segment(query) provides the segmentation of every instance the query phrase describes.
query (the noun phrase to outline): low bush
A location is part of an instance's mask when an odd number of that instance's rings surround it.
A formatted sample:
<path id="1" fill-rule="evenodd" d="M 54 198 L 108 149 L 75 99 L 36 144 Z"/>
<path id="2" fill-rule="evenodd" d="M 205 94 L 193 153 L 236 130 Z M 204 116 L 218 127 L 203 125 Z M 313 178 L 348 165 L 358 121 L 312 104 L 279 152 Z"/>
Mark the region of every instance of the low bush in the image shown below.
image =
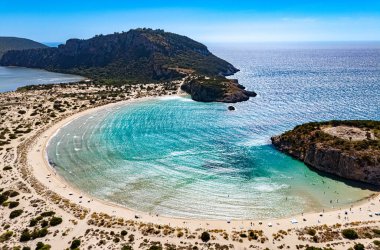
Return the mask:
<path id="1" fill-rule="evenodd" d="M 81 243 L 82 242 L 78 239 L 74 239 L 76 240 L 73 240 L 70 246 L 70 249 L 75 249 L 79 247 Z"/>
<path id="2" fill-rule="evenodd" d="M 36 229 L 32 231 L 31 236 L 32 239 L 41 238 L 45 237 L 48 233 L 48 232 L 47 228 L 44 228 L 40 229 Z"/>
<path id="3" fill-rule="evenodd" d="M 19 202 L 17 201 L 10 201 L 8 206 L 11 210 L 12 209 L 18 206 L 19 204 Z"/>
<path id="4" fill-rule="evenodd" d="M 354 245 L 354 250 L 364 250 L 365 248 L 363 244 L 359 243 L 358 243 Z"/>
<path id="5" fill-rule="evenodd" d="M 38 242 L 36 248 L 36 250 L 47 250 L 51 249 L 51 246 L 47 244 L 41 243 L 43 242 Z"/>
<path id="6" fill-rule="evenodd" d="M 63 218 L 57 217 L 52 217 L 50 221 L 50 226 L 55 226 L 61 224 L 63 220 L 61 219 Z"/>
<path id="7" fill-rule="evenodd" d="M 210 234 L 209 233 L 205 231 L 205 233 L 204 231 L 201 235 L 201 240 L 204 242 L 208 242 L 210 239 Z"/>
<path id="8" fill-rule="evenodd" d="M 358 235 L 356 231 L 352 229 L 344 229 L 342 232 L 342 234 L 344 238 L 353 240 L 358 238 Z"/>
<path id="9" fill-rule="evenodd" d="M 30 233 L 28 229 L 26 229 L 22 231 L 20 238 L 20 242 L 25 242 L 30 240 L 31 238 L 31 237 Z"/>
<path id="10" fill-rule="evenodd" d="M 2 194 L 0 194 L 0 205 L 2 205 L 6 200 L 7 202 L 8 197 Z"/>
<path id="11" fill-rule="evenodd" d="M 312 235 L 310 236 L 315 236 L 316 234 L 316 230 L 311 228 L 310 228 L 308 229 L 307 230 L 307 234 Z"/>
<path id="12" fill-rule="evenodd" d="M 11 231 L 8 231 L 4 232 L 4 233 L 0 235 L 0 243 L 2 243 L 8 240 L 13 236 L 13 232 Z"/>
<path id="13" fill-rule="evenodd" d="M 50 223 L 46 220 L 42 220 L 41 223 L 41 227 L 47 227 L 49 224 Z"/>
<path id="14" fill-rule="evenodd" d="M 15 218 L 19 216 L 23 213 L 23 210 L 19 209 L 18 210 L 14 210 L 10 213 L 9 218 L 11 219 Z"/>
<path id="15" fill-rule="evenodd" d="M 55 215 L 55 212 L 51 211 L 47 211 L 49 212 L 42 212 L 41 215 L 43 217 L 49 217 Z"/>
<path id="16" fill-rule="evenodd" d="M 33 227 L 37 225 L 38 221 L 37 219 L 33 218 L 30 220 L 29 227 Z"/>
<path id="17" fill-rule="evenodd" d="M 9 193 L 9 197 L 15 197 L 19 195 L 20 194 L 16 191 L 10 190 Z"/>

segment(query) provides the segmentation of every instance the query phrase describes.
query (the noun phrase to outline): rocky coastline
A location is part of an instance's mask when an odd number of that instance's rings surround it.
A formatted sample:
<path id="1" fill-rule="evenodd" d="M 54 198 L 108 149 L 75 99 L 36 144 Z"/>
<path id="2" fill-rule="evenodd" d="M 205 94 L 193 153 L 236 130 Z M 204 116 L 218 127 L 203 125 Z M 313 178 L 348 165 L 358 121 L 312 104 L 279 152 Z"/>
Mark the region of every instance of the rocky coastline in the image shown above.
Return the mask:
<path id="1" fill-rule="evenodd" d="M 249 100 L 250 97 L 255 97 L 257 94 L 254 92 L 245 90 L 245 87 L 238 83 L 238 80 L 234 79 L 228 79 L 224 77 L 212 77 L 212 78 L 204 76 L 190 76 L 187 78 L 185 78 L 184 82 L 181 86 L 181 89 L 187 93 L 190 94 L 193 100 L 203 102 L 218 102 L 233 103 L 245 101 Z"/>
<path id="2" fill-rule="evenodd" d="M 296 127 L 292 130 L 271 138 L 272 144 L 279 150 L 303 162 L 314 169 L 340 177 L 351 180 L 358 181 L 379 186 L 380 184 L 380 136 L 379 138 L 380 121 L 328 121 L 330 122 L 310 123 L 304 124 Z"/>

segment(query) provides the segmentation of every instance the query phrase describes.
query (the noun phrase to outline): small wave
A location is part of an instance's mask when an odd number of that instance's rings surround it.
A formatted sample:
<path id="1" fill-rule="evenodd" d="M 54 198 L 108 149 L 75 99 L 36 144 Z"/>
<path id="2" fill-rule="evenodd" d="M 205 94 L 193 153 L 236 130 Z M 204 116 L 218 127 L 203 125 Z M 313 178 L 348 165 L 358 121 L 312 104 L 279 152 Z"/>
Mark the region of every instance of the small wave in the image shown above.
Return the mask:
<path id="1" fill-rule="evenodd" d="M 249 147 L 256 146 L 270 145 L 271 143 L 269 139 L 261 138 L 263 139 L 253 139 L 238 143 L 238 145 L 243 146 Z"/>
<path id="2" fill-rule="evenodd" d="M 192 152 L 192 150 L 187 150 L 183 151 L 174 151 L 169 153 L 169 156 L 177 156 L 191 154 Z"/>
<path id="3" fill-rule="evenodd" d="M 78 148 L 74 148 L 75 151 L 80 151 L 82 149 Z"/>
<path id="4" fill-rule="evenodd" d="M 289 188 L 289 185 L 283 184 L 280 185 L 276 184 L 264 183 L 260 183 L 262 184 L 258 184 L 253 187 L 256 190 L 262 192 L 273 192 L 278 190 L 285 189 Z"/>
<path id="5" fill-rule="evenodd" d="M 168 100 L 173 100 L 184 99 L 183 97 L 175 95 L 171 96 L 166 96 L 160 97 L 157 99 L 165 101 Z"/>

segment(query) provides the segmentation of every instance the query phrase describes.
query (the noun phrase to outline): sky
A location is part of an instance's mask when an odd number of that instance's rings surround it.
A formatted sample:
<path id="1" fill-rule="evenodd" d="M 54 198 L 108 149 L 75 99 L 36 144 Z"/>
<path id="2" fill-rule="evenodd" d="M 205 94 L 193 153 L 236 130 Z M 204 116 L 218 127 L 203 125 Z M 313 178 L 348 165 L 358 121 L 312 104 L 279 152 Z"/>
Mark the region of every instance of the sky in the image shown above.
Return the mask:
<path id="1" fill-rule="evenodd" d="M 127 31 L 132 28 L 159 28 L 168 31 L 188 36 L 196 40 L 207 43 L 288 42 L 321 41 L 380 41 L 380 0 L 374 1 L 357 1 L 347 0 L 343 1 L 329 0 L 298 1 L 294 0 L 273 1 L 267 0 L 234 1 L 230 0 L 190 0 L 185 1 L 179 0 L 174 1 L 146 0 L 123 1 L 105 0 L 63 0 L 59 1 L 21 0 L 0 0 L 0 36 L 12 36 L 29 38 L 41 42 L 62 42 L 72 38 L 86 39 L 98 34 L 107 34 L 116 32 Z"/>

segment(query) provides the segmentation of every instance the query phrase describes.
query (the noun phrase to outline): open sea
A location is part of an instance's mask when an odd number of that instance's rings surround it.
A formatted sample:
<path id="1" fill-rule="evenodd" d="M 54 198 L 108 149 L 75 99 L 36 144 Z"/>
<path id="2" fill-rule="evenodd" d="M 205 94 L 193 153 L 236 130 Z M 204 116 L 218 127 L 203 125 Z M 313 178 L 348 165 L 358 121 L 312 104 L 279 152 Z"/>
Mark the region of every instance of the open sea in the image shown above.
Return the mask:
<path id="1" fill-rule="evenodd" d="M 235 65 L 241 71 L 233 76 L 249 89 L 257 92 L 258 96 L 246 102 L 234 104 L 236 111 L 227 111 L 228 104 L 194 102 L 188 97 L 164 97 L 117 106 L 83 116 L 62 127 L 51 140 L 48 146 L 48 158 L 55 170 L 72 185 L 93 196 L 140 211 L 175 217 L 219 219 L 260 219 L 286 217 L 305 212 L 318 211 L 347 206 L 364 198 L 373 193 L 372 189 L 356 183 L 348 182 L 326 176 L 311 170 L 302 163 L 275 150 L 270 144 L 270 137 L 291 129 L 296 125 L 307 122 L 337 119 L 369 119 L 380 120 L 380 48 L 370 46 L 352 47 L 335 45 L 329 45 L 296 47 L 216 46 L 211 48 L 213 53 Z"/>

